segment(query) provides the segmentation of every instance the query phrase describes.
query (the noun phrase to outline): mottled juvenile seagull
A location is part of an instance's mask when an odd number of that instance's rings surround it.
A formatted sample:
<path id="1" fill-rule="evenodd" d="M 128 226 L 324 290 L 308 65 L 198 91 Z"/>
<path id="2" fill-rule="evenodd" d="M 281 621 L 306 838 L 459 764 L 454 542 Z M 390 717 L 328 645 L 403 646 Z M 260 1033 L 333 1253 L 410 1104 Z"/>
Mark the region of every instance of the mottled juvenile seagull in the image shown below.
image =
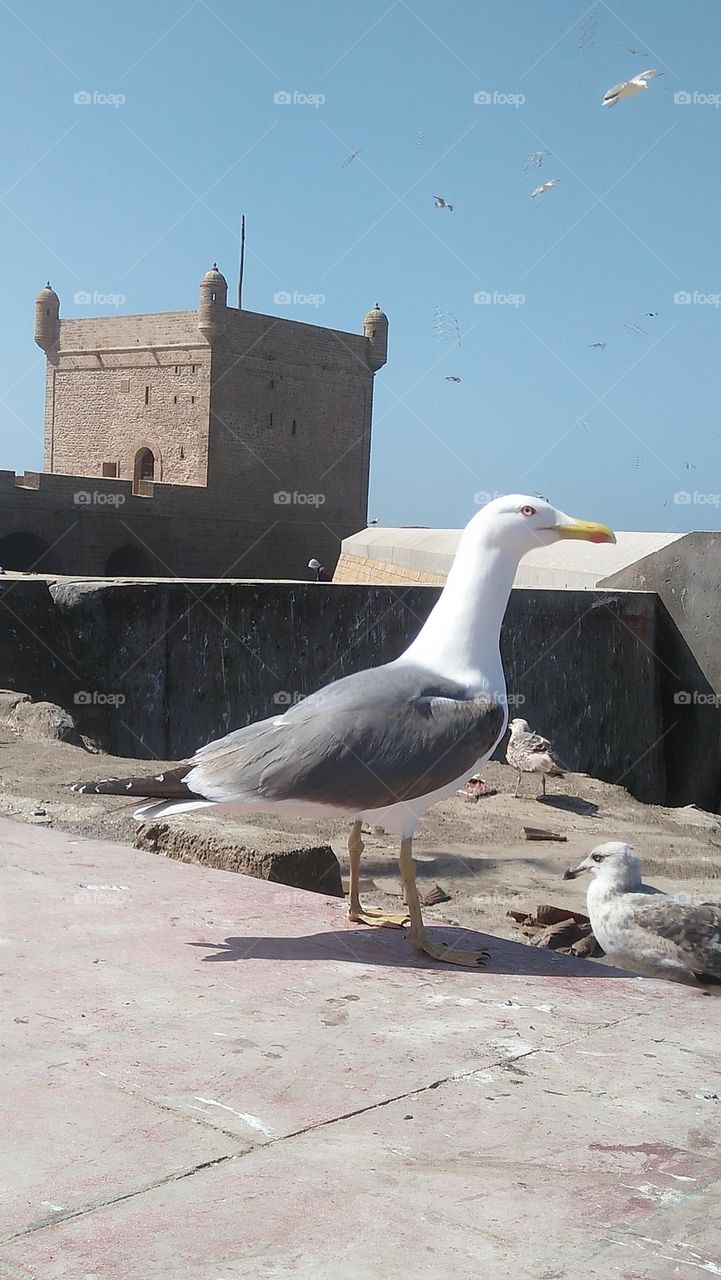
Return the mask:
<path id="1" fill-rule="evenodd" d="M 445 209 L 452 212 L 454 208 L 453 204 L 448 203 L 442 196 L 434 196 L 434 205 L 436 208 Z"/>
<path id="2" fill-rule="evenodd" d="M 518 797 L 523 772 L 540 773 L 542 777 L 543 797 L 546 793 L 545 775 L 564 777 L 563 772 L 553 754 L 551 743 L 543 737 L 533 732 L 525 719 L 518 718 L 512 721 L 510 727 L 511 734 L 506 752 L 507 763 L 519 772 L 514 797 Z"/>
<path id="3" fill-rule="evenodd" d="M 645 975 L 693 984 L 699 981 L 721 979 L 721 903 L 693 901 L 684 896 L 671 896 L 643 883 L 640 857 L 630 845 L 619 842 L 607 842 L 596 847 L 586 859 L 565 873 L 564 879 L 570 879 L 588 871 L 594 877 L 587 891 L 587 907 L 594 935 L 607 955 L 621 966 Z"/>
<path id="4" fill-rule="evenodd" d="M 496 499 L 476 513 L 463 532 L 445 587 L 420 633 L 401 656 L 393 662 L 340 679 L 277 715 L 237 730 L 201 748 L 191 760 L 156 776 L 107 780 L 76 786 L 79 791 L 130 795 L 148 798 L 135 815 L 142 820 L 213 807 L 244 812 L 255 810 L 312 818 L 345 815 L 352 823 L 348 844 L 350 865 L 349 919 L 373 925 L 400 924 L 405 918 L 362 907 L 359 895 L 362 823 L 382 827 L 400 837 L 400 864 L 412 940 L 416 947 L 437 959 L 459 964 L 482 964 L 484 954 L 445 947 L 426 935 L 415 880 L 411 841 L 420 818 L 431 805 L 452 794 L 483 767 L 505 730 L 507 715 L 505 683 L 499 648 L 500 629 L 518 564 L 525 552 L 567 538 L 603 543 L 616 541 L 607 526 L 573 519 L 537 497 L 513 495 Z"/>

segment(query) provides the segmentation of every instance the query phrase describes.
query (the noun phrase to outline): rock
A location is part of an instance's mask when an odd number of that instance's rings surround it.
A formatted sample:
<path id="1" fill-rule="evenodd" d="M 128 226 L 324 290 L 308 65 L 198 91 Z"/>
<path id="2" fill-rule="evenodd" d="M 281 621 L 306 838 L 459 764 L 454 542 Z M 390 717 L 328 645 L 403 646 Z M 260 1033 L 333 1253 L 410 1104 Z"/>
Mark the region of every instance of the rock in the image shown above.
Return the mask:
<path id="1" fill-rule="evenodd" d="M 435 884 L 431 889 L 421 896 L 420 901 L 423 906 L 431 906 L 446 902 L 451 900 L 451 896 L 439 885 Z"/>
<path id="2" fill-rule="evenodd" d="M 216 826 L 212 819 L 196 819 L 191 823 L 150 821 L 139 826 L 134 843 L 135 847 L 182 861 L 235 872 L 261 879 L 336 897 L 344 897 L 338 860 L 330 844 L 314 845 L 293 834 L 243 824 Z"/>
<path id="3" fill-rule="evenodd" d="M 34 703 L 27 700 L 20 700 L 14 707 L 7 720 L 9 727 L 21 733 L 26 737 L 36 741 L 62 741 L 80 745 L 80 738 L 73 717 L 61 707 L 49 702 L 40 702 Z"/>
<path id="4" fill-rule="evenodd" d="M 719 816 L 699 808 L 693 803 L 670 811 L 672 817 L 680 824 L 685 826 L 700 827 L 715 833 L 721 831 L 721 824 L 719 820 Z"/>
<path id="5" fill-rule="evenodd" d="M 30 701 L 29 695 L 15 691 L 2 689 L 0 692 L 0 722 L 8 722 L 11 716 L 18 704 Z"/>

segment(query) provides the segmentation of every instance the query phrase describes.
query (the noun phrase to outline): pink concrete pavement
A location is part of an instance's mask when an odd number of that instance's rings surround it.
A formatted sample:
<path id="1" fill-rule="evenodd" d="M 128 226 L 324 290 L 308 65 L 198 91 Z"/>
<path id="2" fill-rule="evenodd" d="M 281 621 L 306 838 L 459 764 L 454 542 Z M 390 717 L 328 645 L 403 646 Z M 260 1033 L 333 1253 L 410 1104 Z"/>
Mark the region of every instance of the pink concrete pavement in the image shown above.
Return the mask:
<path id="1" fill-rule="evenodd" d="M 127 848 L 0 820 L 3 883 L 0 961 L 5 1037 L 0 1144 L 0 1276 L 26 1280 L 235 1280 L 258 1276 L 329 1280 L 410 1276 L 542 1280 L 721 1275 L 721 1239 L 717 1211 L 721 1174 L 721 1101 L 718 1066 L 720 1002 L 687 989 L 646 981 L 505 941 L 483 938 L 493 958 L 482 972 L 447 968 L 417 958 L 402 932 L 366 930 L 345 922 L 343 903 L 221 872 L 167 861 Z"/>

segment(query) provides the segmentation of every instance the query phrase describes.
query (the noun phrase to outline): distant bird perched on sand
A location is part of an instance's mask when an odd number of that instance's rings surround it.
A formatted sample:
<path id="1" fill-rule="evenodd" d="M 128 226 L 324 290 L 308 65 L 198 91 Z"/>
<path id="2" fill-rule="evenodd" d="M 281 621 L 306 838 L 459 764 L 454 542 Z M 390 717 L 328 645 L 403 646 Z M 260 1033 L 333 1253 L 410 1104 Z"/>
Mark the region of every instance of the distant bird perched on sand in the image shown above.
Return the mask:
<path id="1" fill-rule="evenodd" d="M 648 88 L 647 80 L 664 75 L 663 73 L 650 68 L 627 81 L 614 86 L 605 93 L 601 105 L 614 106 L 621 100 L 631 97 Z"/>
<path id="2" fill-rule="evenodd" d="M 594 877 L 588 889 L 587 904 L 593 932 L 600 946 L 614 962 L 633 971 L 649 976 L 692 984 L 706 980 L 721 980 L 721 902 L 694 901 L 683 895 L 671 896 L 643 883 L 641 861 L 633 846 L 619 842 L 608 842 L 598 846 L 579 864 L 565 873 L 564 879 L 573 879 L 587 871 Z"/>
<path id="3" fill-rule="evenodd" d="M 557 178 L 549 180 L 534 189 L 531 193 L 531 199 L 535 198 L 554 188 L 562 179 Z"/>
<path id="4" fill-rule="evenodd" d="M 507 763 L 519 772 L 514 798 L 518 797 L 523 772 L 538 773 L 542 775 L 543 796 L 546 795 L 545 775 L 560 777 L 564 776 L 563 772 L 555 758 L 551 744 L 547 739 L 533 732 L 525 719 L 518 718 L 511 721 L 510 728 L 511 735 L 506 752 Z"/>
<path id="5" fill-rule="evenodd" d="M 445 380 L 454 383 L 460 383 L 462 379 L 458 376 L 452 375 L 447 375 Z"/>
<path id="6" fill-rule="evenodd" d="M 454 208 L 453 204 L 448 203 L 443 197 L 435 196 L 434 199 L 434 207 L 440 209 L 446 209 L 451 212 L 452 212 Z"/>

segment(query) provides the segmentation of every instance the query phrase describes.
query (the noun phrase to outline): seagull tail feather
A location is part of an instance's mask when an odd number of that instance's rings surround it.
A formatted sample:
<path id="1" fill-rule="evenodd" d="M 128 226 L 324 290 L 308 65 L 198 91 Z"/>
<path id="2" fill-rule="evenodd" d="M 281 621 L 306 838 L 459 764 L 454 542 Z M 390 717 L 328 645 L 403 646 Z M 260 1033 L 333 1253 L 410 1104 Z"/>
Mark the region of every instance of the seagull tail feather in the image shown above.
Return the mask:
<path id="1" fill-rule="evenodd" d="M 189 765 L 185 763 L 170 769 L 160 770 L 157 774 L 132 777 L 110 778 L 74 784 L 71 789 L 78 794 L 106 794 L 158 800 L 198 800 L 203 799 L 188 787 L 184 780 L 189 771 Z"/>

